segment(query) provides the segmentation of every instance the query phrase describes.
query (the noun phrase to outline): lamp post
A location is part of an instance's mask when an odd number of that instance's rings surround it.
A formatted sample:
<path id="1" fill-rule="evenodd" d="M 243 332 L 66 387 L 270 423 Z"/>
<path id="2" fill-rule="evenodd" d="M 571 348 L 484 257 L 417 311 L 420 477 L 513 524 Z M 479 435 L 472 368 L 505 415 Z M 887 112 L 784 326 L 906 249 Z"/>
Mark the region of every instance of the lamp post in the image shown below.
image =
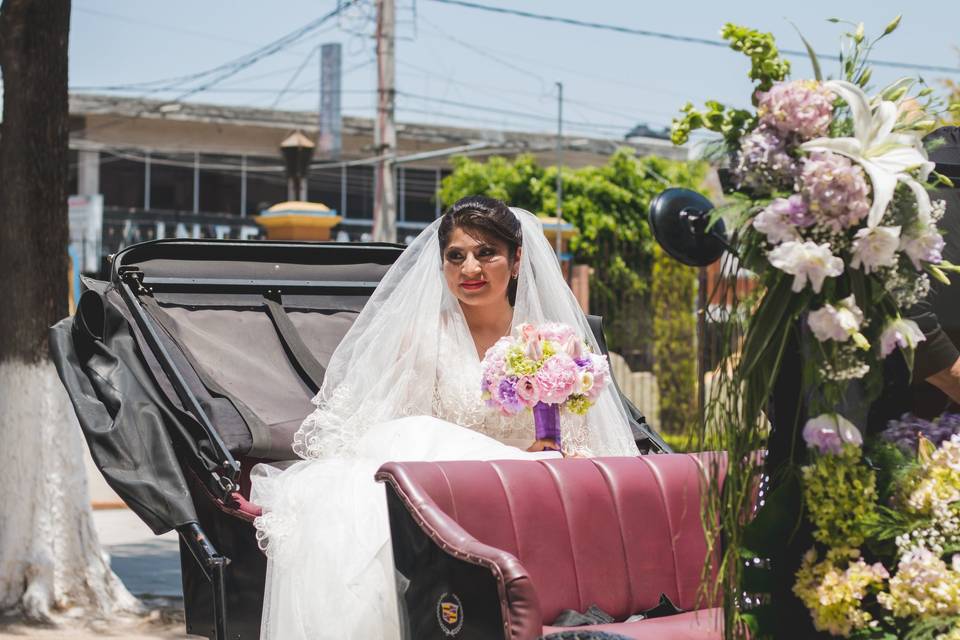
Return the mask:
<path id="1" fill-rule="evenodd" d="M 305 176 L 316 145 L 308 137 L 298 130 L 293 133 L 281 142 L 280 149 L 284 160 L 288 183 L 287 200 L 307 200 Z"/>

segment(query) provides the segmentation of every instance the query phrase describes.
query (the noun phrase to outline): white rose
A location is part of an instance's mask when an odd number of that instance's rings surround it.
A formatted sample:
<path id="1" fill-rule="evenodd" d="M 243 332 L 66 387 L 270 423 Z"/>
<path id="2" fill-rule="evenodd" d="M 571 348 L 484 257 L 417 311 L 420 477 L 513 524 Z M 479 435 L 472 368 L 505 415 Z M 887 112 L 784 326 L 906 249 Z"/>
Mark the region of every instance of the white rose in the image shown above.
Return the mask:
<path id="1" fill-rule="evenodd" d="M 881 354 L 885 357 L 891 353 L 896 347 L 913 349 L 920 342 L 925 340 L 925 336 L 914 321 L 908 319 L 899 318 L 889 321 L 882 333 L 880 339 L 881 345 Z"/>
<path id="2" fill-rule="evenodd" d="M 943 237 L 937 229 L 933 220 L 923 224 L 922 223 L 901 237 L 900 248 L 907 254 L 917 271 L 923 270 L 923 262 L 936 264 L 942 261 L 942 250 L 945 244 Z"/>
<path id="3" fill-rule="evenodd" d="M 805 287 L 808 279 L 814 292 L 819 293 L 826 277 L 835 277 L 842 274 L 844 266 L 843 260 L 831 254 L 829 243 L 817 244 L 812 241 L 788 241 L 775 248 L 768 253 L 768 259 L 772 266 L 794 276 L 792 291 L 799 292 Z"/>
<path id="4" fill-rule="evenodd" d="M 853 255 L 851 266 L 859 269 L 862 263 L 865 274 L 869 274 L 884 266 L 894 266 L 896 262 L 896 253 L 900 243 L 900 226 L 878 226 L 876 227 L 860 229 L 856 234 L 852 245 Z"/>
<path id="5" fill-rule="evenodd" d="M 832 340 L 845 343 L 850 337 L 858 332 L 863 321 L 863 312 L 856 306 L 855 299 L 852 295 L 836 303 L 836 307 L 830 304 L 826 304 L 821 308 L 809 314 L 807 320 L 809 326 L 817 339 L 822 342 L 828 340 Z"/>

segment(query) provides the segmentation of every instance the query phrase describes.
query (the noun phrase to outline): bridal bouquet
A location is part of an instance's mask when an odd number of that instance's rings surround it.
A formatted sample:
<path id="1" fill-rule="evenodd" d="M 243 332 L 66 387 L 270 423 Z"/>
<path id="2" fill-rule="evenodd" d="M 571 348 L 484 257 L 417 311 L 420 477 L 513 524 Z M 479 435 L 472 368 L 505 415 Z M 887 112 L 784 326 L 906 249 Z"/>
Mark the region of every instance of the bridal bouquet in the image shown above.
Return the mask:
<path id="1" fill-rule="evenodd" d="M 483 398 L 489 407 L 499 410 L 503 415 L 515 415 L 527 410 L 533 410 L 537 429 L 537 438 L 552 438 L 559 445 L 559 409 L 583 416 L 600 396 L 610 379 L 608 362 L 605 356 L 593 353 L 583 339 L 568 325 L 557 323 L 545 323 L 538 326 L 524 322 L 515 328 L 512 335 L 498 340 L 486 353 L 481 366 L 482 372 L 481 390 Z"/>
<path id="2" fill-rule="evenodd" d="M 935 125 L 936 102 L 930 89 L 908 77 L 873 91 L 867 55 L 880 40 L 898 28 L 899 17 L 874 41 L 865 37 L 862 23 L 845 35 L 840 58 L 841 79 L 825 79 L 809 45 L 814 78 L 792 79 L 771 35 L 735 25 L 724 26 L 722 36 L 751 59 L 752 109 L 734 109 L 712 101 L 703 112 L 688 104 L 674 124 L 672 140 L 683 144 L 693 129 L 705 128 L 722 134 L 721 155 L 728 161 L 735 194 L 712 214 L 731 229 L 737 264 L 756 275 L 757 293 L 739 303 L 734 297 L 725 339 L 732 367 L 722 367 L 715 377 L 706 419 L 722 440 L 730 460 L 749 460 L 752 453 L 765 447 L 766 425 L 761 418 L 789 343 L 802 358 L 801 395 L 810 419 L 801 427 L 810 449 L 809 464 L 788 469 L 754 516 L 751 497 L 760 471 L 755 465 L 731 465 L 724 491 L 715 490 L 705 508 L 714 544 L 725 536 L 724 563 L 717 585 L 724 595 L 727 635 L 764 637 L 763 620 L 776 615 L 763 595 L 742 600 L 742 593 L 763 594 L 762 565 L 807 517 L 817 540 L 797 574 L 794 591 L 809 608 L 817 628 L 838 636 L 864 638 L 946 638 L 960 638 L 960 555 L 960 507 L 960 441 L 948 440 L 933 452 L 928 441 L 920 446 L 920 459 L 895 459 L 893 447 L 863 441 L 866 410 L 881 390 L 883 360 L 899 348 L 910 365 L 914 347 L 925 338 L 916 324 L 901 312 L 928 294 L 931 277 L 943 281 L 956 267 L 942 260 L 943 239 L 936 226 L 946 205 L 929 197 L 928 186 L 948 179 L 934 174 L 921 140 Z M 909 482 L 898 474 L 907 467 L 917 472 Z"/>

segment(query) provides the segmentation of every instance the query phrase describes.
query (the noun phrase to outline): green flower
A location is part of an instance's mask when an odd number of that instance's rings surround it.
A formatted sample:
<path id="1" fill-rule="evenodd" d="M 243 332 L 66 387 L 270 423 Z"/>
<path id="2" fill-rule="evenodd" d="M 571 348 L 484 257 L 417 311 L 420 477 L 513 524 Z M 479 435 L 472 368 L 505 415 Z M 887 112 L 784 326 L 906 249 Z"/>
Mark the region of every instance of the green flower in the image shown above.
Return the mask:
<path id="1" fill-rule="evenodd" d="M 864 528 L 875 516 L 877 494 L 875 473 L 861 462 L 861 451 L 857 446 L 847 445 L 839 455 L 815 455 L 813 462 L 802 468 L 805 504 L 811 522 L 815 525 L 814 538 L 818 541 L 833 547 L 859 547 L 864 539 Z"/>
<path id="2" fill-rule="evenodd" d="M 566 405 L 567 410 L 576 415 L 585 415 L 591 406 L 591 403 L 587 397 L 582 395 L 574 395 L 567 400 Z"/>
<path id="3" fill-rule="evenodd" d="M 557 353 L 557 348 L 554 342 L 545 339 L 542 343 L 543 357 L 542 361 L 551 357 Z"/>
<path id="4" fill-rule="evenodd" d="M 507 349 L 506 360 L 509 372 L 518 376 L 527 376 L 534 375 L 539 368 L 538 363 L 526 357 L 522 349 L 517 346 L 512 346 Z"/>

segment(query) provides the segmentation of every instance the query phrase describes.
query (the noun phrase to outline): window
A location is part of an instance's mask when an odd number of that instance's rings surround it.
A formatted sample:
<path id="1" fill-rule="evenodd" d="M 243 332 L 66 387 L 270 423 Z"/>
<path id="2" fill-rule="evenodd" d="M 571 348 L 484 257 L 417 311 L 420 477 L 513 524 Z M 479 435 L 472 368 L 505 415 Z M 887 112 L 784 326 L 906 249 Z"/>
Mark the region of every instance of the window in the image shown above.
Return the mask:
<path id="1" fill-rule="evenodd" d="M 100 189 L 104 199 L 104 206 L 112 206 L 128 208 L 144 208 L 144 162 L 135 161 L 107 153 L 101 153 L 100 160 Z"/>
<path id="2" fill-rule="evenodd" d="M 237 215 L 241 214 L 241 158 L 236 156 L 210 155 L 205 154 L 200 157 L 201 170 L 199 176 L 199 211 L 206 213 L 228 213 Z"/>
<path id="3" fill-rule="evenodd" d="M 399 219 L 409 222 L 432 222 L 436 217 L 436 211 L 437 169 L 422 169 L 404 168 L 399 173 L 402 177 L 402 185 L 398 186 L 399 192 L 402 196 Z"/>
<path id="4" fill-rule="evenodd" d="M 176 154 L 170 154 L 150 153 L 150 210 L 193 212 L 193 207 L 194 157 L 192 153 Z"/>
<path id="5" fill-rule="evenodd" d="M 335 168 L 313 170 L 307 176 L 308 200 L 312 202 L 323 204 L 342 215 L 341 192 L 341 168 Z"/>

